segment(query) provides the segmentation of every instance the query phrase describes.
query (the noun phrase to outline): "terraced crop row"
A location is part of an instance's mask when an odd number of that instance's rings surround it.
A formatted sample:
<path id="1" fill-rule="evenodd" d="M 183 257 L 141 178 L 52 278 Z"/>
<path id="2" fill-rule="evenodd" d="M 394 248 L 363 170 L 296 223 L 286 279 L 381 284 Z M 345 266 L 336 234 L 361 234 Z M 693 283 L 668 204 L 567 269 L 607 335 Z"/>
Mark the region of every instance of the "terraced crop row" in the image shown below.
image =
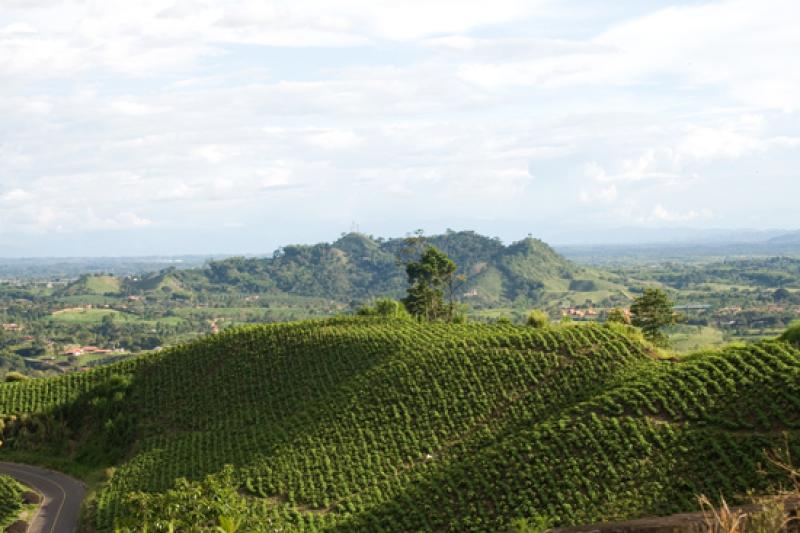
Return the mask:
<path id="1" fill-rule="evenodd" d="M 482 531 L 507 529 L 514 518 L 544 516 L 558 525 L 692 509 L 697 493 L 733 498 L 749 489 L 766 490 L 778 473 L 761 474 L 765 450 L 784 445 L 783 431 L 789 431 L 790 447 L 797 440 L 800 352 L 784 343 L 770 342 L 703 355 L 678 364 L 653 361 L 645 348 L 625 335 L 600 326 L 535 329 L 504 325 L 432 325 L 364 319 L 336 320 L 235 329 L 179 348 L 46 385 L 44 381 L 0 386 L 0 412 L 20 414 L 33 407 L 46 411 L 87 396 L 94 409 L 99 401 L 91 393 L 120 373 L 126 376 L 126 389 L 107 388 L 135 417 L 135 437 L 109 483 L 99 494 L 94 519 L 99 530 L 110 530 L 117 524 L 147 520 L 155 530 L 164 529 L 181 501 L 198 503 L 204 478 L 233 464 L 230 475 L 211 484 L 232 484 L 234 504 L 209 496 L 206 526 L 235 510 L 250 529 L 373 531 Z M 175 479 L 183 477 L 197 482 L 175 488 Z"/>

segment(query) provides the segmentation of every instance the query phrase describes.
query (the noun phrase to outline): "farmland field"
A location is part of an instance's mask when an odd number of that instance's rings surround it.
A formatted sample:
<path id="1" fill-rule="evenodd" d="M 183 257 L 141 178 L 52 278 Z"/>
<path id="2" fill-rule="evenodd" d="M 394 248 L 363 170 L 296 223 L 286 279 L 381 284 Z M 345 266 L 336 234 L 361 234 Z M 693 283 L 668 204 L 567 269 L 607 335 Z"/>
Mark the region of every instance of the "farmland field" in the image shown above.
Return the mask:
<path id="1" fill-rule="evenodd" d="M 516 519 L 537 517 L 561 525 L 694 510 L 696 494 L 723 495 L 732 501 L 749 490 L 764 491 L 782 476 L 766 467 L 764 450 L 797 447 L 800 424 L 800 351 L 785 342 L 770 341 L 698 354 L 679 363 L 656 360 L 648 347 L 620 327 L 572 326 L 538 329 L 507 325 L 446 325 L 372 319 L 335 319 L 234 329 L 185 345 L 84 373 L 0 386 L 0 409 L 7 417 L 3 435 L 8 455 L 28 451 L 72 461 L 76 469 L 116 467 L 92 505 L 91 521 L 100 532 L 147 521 L 154 530 L 195 523 L 210 529 L 230 514 L 249 527 L 267 524 L 290 530 L 363 531 L 504 530 Z"/>
<path id="2" fill-rule="evenodd" d="M 134 322 L 139 320 L 137 316 L 111 309 L 94 309 L 68 308 L 68 309 L 56 311 L 52 315 L 53 320 L 67 323 L 86 324 L 97 324 L 101 323 L 104 317 L 110 315 L 116 320 L 123 322 Z"/>

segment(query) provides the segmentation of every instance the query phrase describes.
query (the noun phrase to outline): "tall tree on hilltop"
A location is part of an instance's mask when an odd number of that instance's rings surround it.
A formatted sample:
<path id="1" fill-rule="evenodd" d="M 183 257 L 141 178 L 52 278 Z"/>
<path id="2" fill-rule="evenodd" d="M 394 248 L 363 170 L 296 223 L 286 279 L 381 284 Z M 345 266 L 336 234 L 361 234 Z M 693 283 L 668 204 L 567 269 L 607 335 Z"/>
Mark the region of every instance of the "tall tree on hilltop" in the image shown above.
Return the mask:
<path id="1" fill-rule="evenodd" d="M 655 288 L 647 288 L 640 297 L 636 298 L 630 308 L 633 325 L 640 328 L 647 339 L 661 346 L 667 345 L 667 337 L 661 330 L 665 327 L 678 322 L 679 316 L 673 309 L 673 303 L 663 290 Z"/>
<path id="2" fill-rule="evenodd" d="M 404 303 L 412 315 L 431 321 L 436 320 L 445 320 L 449 321 L 453 319 L 455 307 L 454 296 L 457 266 L 445 253 L 432 246 L 427 246 L 417 261 L 411 261 L 406 264 L 406 271 L 410 285 Z M 448 302 L 445 302 L 445 292 L 447 292 Z"/>

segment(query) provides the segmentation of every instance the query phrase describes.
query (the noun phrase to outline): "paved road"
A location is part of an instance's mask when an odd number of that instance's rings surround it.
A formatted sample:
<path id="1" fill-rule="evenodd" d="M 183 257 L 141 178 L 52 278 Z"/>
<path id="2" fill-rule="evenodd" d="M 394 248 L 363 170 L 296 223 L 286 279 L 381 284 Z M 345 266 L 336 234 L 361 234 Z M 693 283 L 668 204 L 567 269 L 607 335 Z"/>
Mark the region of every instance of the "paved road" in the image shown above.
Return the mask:
<path id="1" fill-rule="evenodd" d="M 6 474 L 33 488 L 44 496 L 43 502 L 28 529 L 28 533 L 74 533 L 77 529 L 80 508 L 85 494 L 85 488 L 82 483 L 61 473 L 28 465 L 0 462 L 0 474 Z"/>

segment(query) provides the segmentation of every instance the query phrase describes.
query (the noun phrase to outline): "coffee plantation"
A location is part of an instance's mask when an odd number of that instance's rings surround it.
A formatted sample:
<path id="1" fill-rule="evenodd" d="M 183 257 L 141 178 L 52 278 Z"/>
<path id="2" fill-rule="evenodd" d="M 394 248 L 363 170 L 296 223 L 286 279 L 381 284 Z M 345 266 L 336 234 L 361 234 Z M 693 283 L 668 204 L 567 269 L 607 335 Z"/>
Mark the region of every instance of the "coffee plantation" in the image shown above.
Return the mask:
<path id="1" fill-rule="evenodd" d="M 556 526 L 694 510 L 698 493 L 735 500 L 748 492 L 772 491 L 784 478 L 766 459 L 765 450 L 800 450 L 800 350 L 788 342 L 768 341 L 697 354 L 680 361 L 658 360 L 652 349 L 622 327 L 592 325 L 536 328 L 506 324 L 430 324 L 365 317 L 236 328 L 191 343 L 79 374 L 0 385 L 4 453 L 36 453 L 95 468 L 115 467 L 89 506 L 88 519 L 96 530 L 210 531 L 223 522 L 242 531 L 509 531 L 518 519 L 541 519 Z"/>

